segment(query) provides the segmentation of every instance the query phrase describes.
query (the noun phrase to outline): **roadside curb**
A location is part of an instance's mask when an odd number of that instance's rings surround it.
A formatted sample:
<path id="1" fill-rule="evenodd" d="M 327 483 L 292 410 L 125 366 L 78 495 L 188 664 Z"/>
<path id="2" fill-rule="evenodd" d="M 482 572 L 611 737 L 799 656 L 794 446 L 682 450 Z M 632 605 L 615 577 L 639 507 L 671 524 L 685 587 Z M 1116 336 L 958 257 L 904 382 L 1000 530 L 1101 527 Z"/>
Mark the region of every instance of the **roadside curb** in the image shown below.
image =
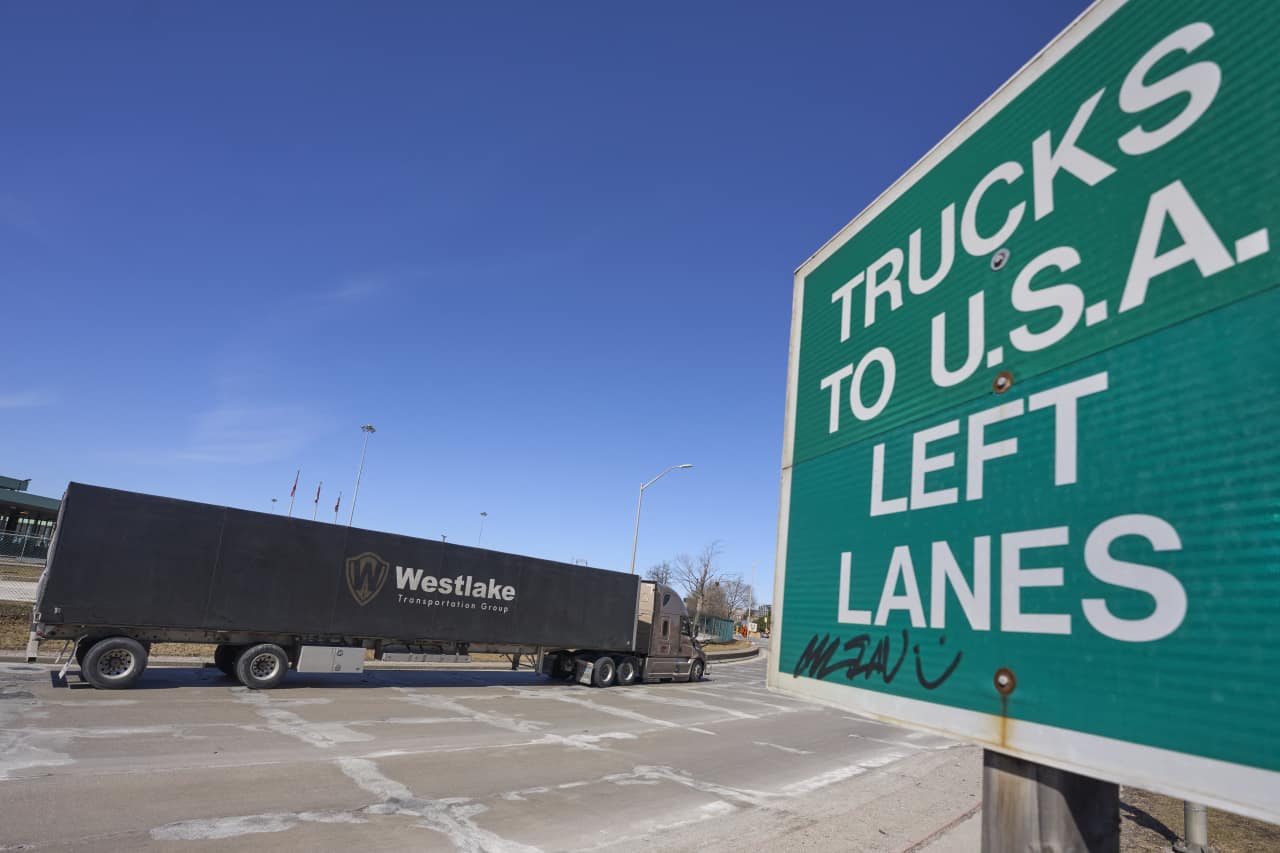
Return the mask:
<path id="1" fill-rule="evenodd" d="M 713 653 L 706 656 L 710 662 L 722 662 L 748 659 L 759 656 L 760 648 L 753 648 L 753 649 L 736 652 Z"/>

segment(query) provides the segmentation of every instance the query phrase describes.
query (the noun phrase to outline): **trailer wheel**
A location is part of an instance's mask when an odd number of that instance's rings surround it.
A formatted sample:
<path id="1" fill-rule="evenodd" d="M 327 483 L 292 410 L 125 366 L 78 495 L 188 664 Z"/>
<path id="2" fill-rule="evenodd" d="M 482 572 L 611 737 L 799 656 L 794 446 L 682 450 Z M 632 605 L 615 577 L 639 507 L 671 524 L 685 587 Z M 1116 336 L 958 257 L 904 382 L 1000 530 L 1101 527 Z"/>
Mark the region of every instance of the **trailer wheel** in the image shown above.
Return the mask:
<path id="1" fill-rule="evenodd" d="M 621 686 L 629 686 L 633 684 L 637 681 L 639 674 L 639 668 L 638 663 L 635 658 L 629 657 L 624 657 L 617 663 L 616 672 L 616 682 Z"/>
<path id="2" fill-rule="evenodd" d="M 269 689 L 277 686 L 284 677 L 289 665 L 288 657 L 284 649 L 274 643 L 263 643 L 246 647 L 237 657 L 235 667 L 236 676 L 243 685 L 251 689 Z"/>
<path id="3" fill-rule="evenodd" d="M 94 643 L 84 655 L 81 670 L 81 676 L 94 687 L 100 689 L 122 689 L 130 687 L 138 678 L 146 667 L 148 655 L 142 644 L 129 637 L 117 636 L 100 640 Z"/>
<path id="4" fill-rule="evenodd" d="M 689 681 L 691 682 L 702 681 L 704 670 L 704 663 L 700 660 L 695 660 L 691 666 L 689 677 Z"/>
<path id="5" fill-rule="evenodd" d="M 616 666 L 613 658 L 606 655 L 598 658 L 594 663 L 592 678 L 594 686 L 603 688 L 611 686 L 614 682 L 616 673 Z"/>
<path id="6" fill-rule="evenodd" d="M 219 670 L 230 678 L 238 678 L 236 671 L 236 664 L 241 647 L 227 644 L 219 644 L 216 648 L 214 654 L 214 663 Z"/>

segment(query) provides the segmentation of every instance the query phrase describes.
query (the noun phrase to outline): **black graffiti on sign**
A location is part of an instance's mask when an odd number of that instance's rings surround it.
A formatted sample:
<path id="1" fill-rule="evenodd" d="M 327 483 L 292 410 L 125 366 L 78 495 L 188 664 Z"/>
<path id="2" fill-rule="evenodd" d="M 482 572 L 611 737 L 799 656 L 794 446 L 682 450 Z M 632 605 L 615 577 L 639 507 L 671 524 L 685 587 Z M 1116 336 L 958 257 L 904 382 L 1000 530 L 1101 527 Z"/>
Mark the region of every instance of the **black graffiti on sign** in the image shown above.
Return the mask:
<path id="1" fill-rule="evenodd" d="M 894 645 L 892 636 L 885 636 L 874 641 L 870 634 L 860 634 L 842 642 L 840 637 L 813 635 L 793 670 L 793 675 L 821 679 L 843 670 L 844 677 L 851 681 L 860 676 L 869 681 L 873 675 L 879 675 L 886 685 L 891 684 L 897 676 L 910 650 L 914 653 L 915 673 L 919 684 L 927 690 L 933 690 L 940 686 L 952 675 L 962 659 L 963 651 L 957 652 L 947 667 L 935 678 L 927 677 L 919 645 L 912 646 L 908 630 L 903 629 L 901 635 L 901 649 L 894 660 Z M 837 652 L 854 653 L 834 661 Z M 939 639 L 939 645 L 946 643 L 944 636 Z"/>

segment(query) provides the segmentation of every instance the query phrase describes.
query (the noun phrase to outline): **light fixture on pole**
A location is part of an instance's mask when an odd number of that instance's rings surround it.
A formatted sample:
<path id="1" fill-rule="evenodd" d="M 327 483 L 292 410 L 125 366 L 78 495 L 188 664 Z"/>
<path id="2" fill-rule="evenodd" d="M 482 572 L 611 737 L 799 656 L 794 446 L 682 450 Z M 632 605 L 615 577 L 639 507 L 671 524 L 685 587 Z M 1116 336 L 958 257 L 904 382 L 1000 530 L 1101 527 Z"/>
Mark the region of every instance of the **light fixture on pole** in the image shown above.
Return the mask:
<path id="1" fill-rule="evenodd" d="M 646 483 L 640 486 L 636 513 L 630 569 L 631 574 L 635 574 L 635 564 L 641 508 L 645 489 L 654 484 L 672 470 L 693 468 L 693 464 L 682 464 L 669 467 Z"/>
<path id="2" fill-rule="evenodd" d="M 480 522 L 479 533 L 477 543 L 479 545 L 481 544 L 483 535 L 484 524 L 488 514 L 485 510 L 479 513 L 480 517 Z"/>
<path id="3" fill-rule="evenodd" d="M 272 497 L 271 500 L 271 511 L 274 515 L 276 507 L 275 506 L 277 502 L 277 498 Z"/>
<path id="4" fill-rule="evenodd" d="M 361 428 L 365 435 L 355 487 L 352 500 L 348 526 L 352 526 L 354 517 L 365 457 L 369 438 L 377 430 L 370 424 L 365 424 Z"/>

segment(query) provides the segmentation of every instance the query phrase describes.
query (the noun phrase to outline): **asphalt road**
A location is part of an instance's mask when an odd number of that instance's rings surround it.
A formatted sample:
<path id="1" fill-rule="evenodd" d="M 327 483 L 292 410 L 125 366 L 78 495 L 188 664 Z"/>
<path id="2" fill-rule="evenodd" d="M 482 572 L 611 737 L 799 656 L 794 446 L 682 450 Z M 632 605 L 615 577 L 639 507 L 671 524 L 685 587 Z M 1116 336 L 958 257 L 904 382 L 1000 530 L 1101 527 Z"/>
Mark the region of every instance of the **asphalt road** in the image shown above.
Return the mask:
<path id="1" fill-rule="evenodd" d="M 291 675 L 279 690 L 250 692 L 212 669 L 154 667 L 132 691 L 98 692 L 71 677 L 59 686 L 47 666 L 0 664 L 0 850 L 239 850 L 269 846 L 276 850 L 461 850 L 468 851 L 702 849 L 711 846 L 767 844 L 772 850 L 934 850 L 977 805 L 981 765 L 976 750 L 765 692 L 763 659 L 715 665 L 704 683 L 599 689 L 553 683 L 528 671 L 376 670 L 361 676 Z"/>

